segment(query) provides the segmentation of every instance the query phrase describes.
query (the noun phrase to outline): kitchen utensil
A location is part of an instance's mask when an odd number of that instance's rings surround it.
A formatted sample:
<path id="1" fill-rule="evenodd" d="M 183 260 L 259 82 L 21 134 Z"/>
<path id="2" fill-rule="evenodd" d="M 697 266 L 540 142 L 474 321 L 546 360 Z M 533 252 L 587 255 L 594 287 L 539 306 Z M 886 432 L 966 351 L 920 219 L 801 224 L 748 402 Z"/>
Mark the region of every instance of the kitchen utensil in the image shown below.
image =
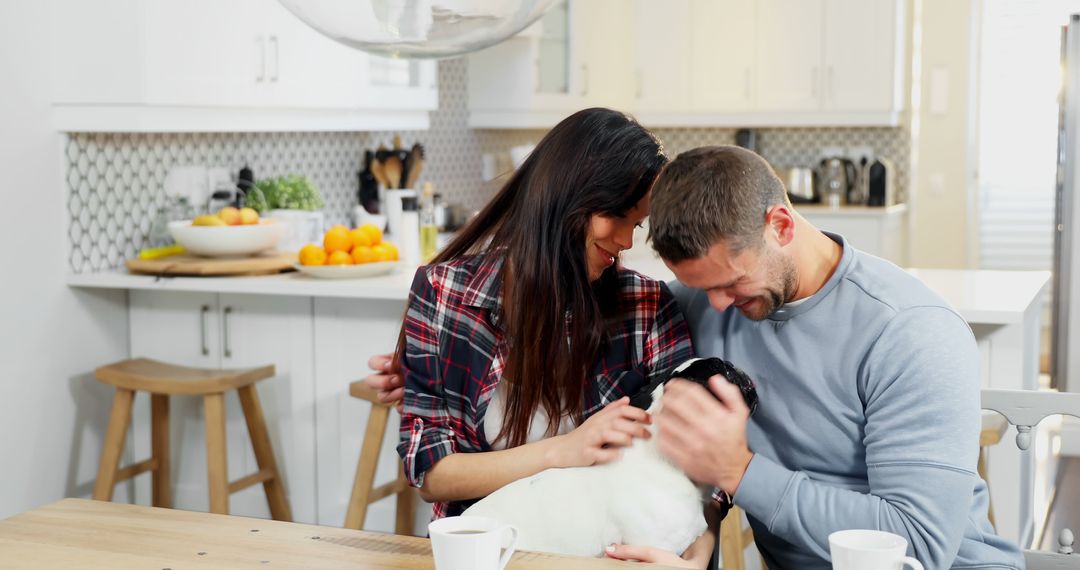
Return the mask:
<path id="1" fill-rule="evenodd" d="M 286 225 L 272 220 L 264 220 L 257 224 L 230 226 L 192 226 L 190 220 L 169 222 L 169 230 L 176 242 L 193 254 L 211 257 L 234 256 L 242 256 L 251 255 L 275 247 L 285 235 L 288 229 Z"/>
<path id="2" fill-rule="evenodd" d="M 386 176 L 384 164 L 378 157 L 376 152 L 376 158 L 373 159 L 371 166 L 371 172 L 378 184 L 385 188 L 389 188 L 389 182 Z"/>
<path id="3" fill-rule="evenodd" d="M 387 187 L 396 189 L 400 187 L 403 165 L 397 154 L 393 154 L 388 157 L 383 165 L 386 178 L 388 183 Z"/>
<path id="4" fill-rule="evenodd" d="M 894 176 L 895 170 L 891 161 L 879 157 L 866 168 L 867 188 L 867 205 L 877 207 L 887 207 L 897 204 L 895 192 Z"/>
<path id="5" fill-rule="evenodd" d="M 409 189 L 390 189 L 385 192 L 385 202 L 388 228 L 388 232 L 396 238 L 402 233 L 402 212 L 403 214 L 402 202 L 403 198 L 410 197 L 415 199 L 416 195 L 415 190 Z"/>
<path id="6" fill-rule="evenodd" d="M 238 275 L 264 275 L 290 271 L 296 261 L 296 252 L 269 251 L 258 255 L 241 258 L 209 258 L 184 253 L 153 259 L 130 259 L 125 261 L 125 265 L 131 273 L 159 275 L 215 276 Z"/>
<path id="7" fill-rule="evenodd" d="M 351 265 L 311 266 L 305 266 L 295 262 L 292 267 L 300 272 L 313 277 L 325 279 L 345 279 L 371 277 L 389 274 L 406 265 L 400 261 L 386 261 Z"/>
<path id="8" fill-rule="evenodd" d="M 424 157 L 425 151 L 422 145 L 415 143 L 409 153 L 408 165 L 406 169 L 407 173 L 407 177 L 404 188 L 414 188 L 417 181 L 424 167 Z"/>
<path id="9" fill-rule="evenodd" d="M 741 147 L 757 153 L 757 134 L 755 130 L 751 129 L 738 129 L 735 134 L 735 145 Z"/>
<path id="10" fill-rule="evenodd" d="M 851 160 L 840 157 L 823 158 L 819 164 L 820 173 L 819 178 L 821 185 L 819 195 L 826 200 L 830 207 L 839 207 L 847 198 L 856 183 L 856 166 Z"/>
<path id="11" fill-rule="evenodd" d="M 814 173 L 812 169 L 808 167 L 788 167 L 776 169 L 776 173 L 783 183 L 790 199 L 794 203 L 815 203 L 821 201 L 814 187 Z"/>
<path id="12" fill-rule="evenodd" d="M 365 152 L 364 165 L 364 169 L 358 173 L 358 203 L 366 210 L 370 213 L 375 214 L 379 213 L 380 208 L 379 204 L 378 181 L 372 172 L 372 167 L 374 160 L 374 152 L 369 150 Z"/>

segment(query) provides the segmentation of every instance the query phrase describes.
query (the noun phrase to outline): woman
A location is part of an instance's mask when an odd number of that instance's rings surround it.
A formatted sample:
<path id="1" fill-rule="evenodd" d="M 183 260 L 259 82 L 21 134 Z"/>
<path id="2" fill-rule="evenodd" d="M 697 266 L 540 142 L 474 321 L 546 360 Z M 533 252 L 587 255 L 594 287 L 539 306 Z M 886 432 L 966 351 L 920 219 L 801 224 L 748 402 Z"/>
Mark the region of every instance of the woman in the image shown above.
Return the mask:
<path id="1" fill-rule="evenodd" d="M 407 477 L 424 499 L 435 503 L 433 518 L 460 514 L 470 503 L 509 483 L 553 467 L 585 466 L 613 461 L 634 437 L 648 437 L 646 412 L 628 405 L 628 398 L 657 375 L 693 356 L 687 327 L 666 285 L 617 266 L 619 252 L 631 248 L 633 230 L 647 216 L 650 187 L 666 161 L 657 138 L 624 114 L 599 107 L 574 113 L 549 132 L 490 203 L 430 264 L 417 270 L 396 355 L 404 382 L 399 447 Z M 687 550 L 697 558 L 711 553 L 712 539 L 707 536 Z M 391 389 L 377 377 L 371 386 Z"/>

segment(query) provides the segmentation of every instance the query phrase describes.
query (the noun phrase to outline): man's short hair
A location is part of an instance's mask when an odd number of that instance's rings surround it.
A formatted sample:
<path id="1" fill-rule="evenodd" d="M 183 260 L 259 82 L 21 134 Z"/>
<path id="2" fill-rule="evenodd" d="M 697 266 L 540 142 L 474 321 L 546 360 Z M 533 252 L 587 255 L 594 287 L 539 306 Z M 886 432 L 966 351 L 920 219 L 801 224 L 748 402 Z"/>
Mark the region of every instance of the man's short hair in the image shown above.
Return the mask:
<path id="1" fill-rule="evenodd" d="M 662 258 L 675 263 L 704 256 L 709 248 L 726 239 L 733 253 L 761 245 L 766 213 L 771 206 L 778 204 L 790 205 L 783 184 L 766 161 L 754 152 L 736 146 L 712 146 L 698 148 L 682 153 L 661 172 L 652 190 L 649 224 L 649 236 L 654 248 Z"/>

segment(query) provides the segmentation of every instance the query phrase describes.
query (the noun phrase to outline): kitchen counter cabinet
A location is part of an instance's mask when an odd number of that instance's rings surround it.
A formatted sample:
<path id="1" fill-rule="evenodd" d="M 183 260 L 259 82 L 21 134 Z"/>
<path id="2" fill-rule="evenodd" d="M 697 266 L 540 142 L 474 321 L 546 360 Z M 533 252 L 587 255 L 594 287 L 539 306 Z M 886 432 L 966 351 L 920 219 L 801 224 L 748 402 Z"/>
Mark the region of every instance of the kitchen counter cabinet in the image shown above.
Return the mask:
<path id="1" fill-rule="evenodd" d="M 239 368 L 273 364 L 277 375 L 257 385 L 295 521 L 334 525 L 343 524 L 370 404 L 348 396 L 348 384 L 369 374 L 366 363 L 372 355 L 390 352 L 395 345 L 406 299 L 315 297 L 311 295 L 288 295 L 133 289 L 129 295 L 130 355 L 148 357 L 183 365 L 213 368 Z M 207 511 L 205 443 L 201 401 L 195 398 L 172 398 L 171 431 L 174 453 L 174 501 L 177 508 Z M 239 401 L 232 394 L 226 398 L 229 480 L 257 471 Z M 149 457 L 150 406 L 140 397 L 132 418 L 131 457 Z M 269 518 L 269 513 L 261 486 L 254 486 L 231 496 L 230 514 Z M 381 455 L 376 482 L 381 483 L 396 477 L 397 413 L 392 413 Z M 393 502 L 388 500 L 370 506 L 367 529 L 390 531 L 394 525 Z M 134 479 L 136 501 L 150 504 L 150 478 Z M 420 504 L 416 521 L 426 524 L 429 514 L 427 505 Z"/>
<path id="2" fill-rule="evenodd" d="M 261 296 L 191 292 L 160 292 L 135 290 L 129 295 L 130 355 L 153 358 L 181 365 L 215 368 L 242 368 L 273 363 L 277 375 L 257 385 L 295 521 L 316 523 L 316 475 L 312 339 L 311 298 L 300 297 Z M 202 403 L 198 398 L 172 397 L 170 430 L 174 455 L 174 504 L 179 509 L 208 510 L 207 473 Z M 258 471 L 240 404 L 234 392 L 226 397 L 228 466 L 230 481 Z M 132 422 L 132 435 L 129 446 L 136 458 L 149 457 L 149 400 L 139 395 Z M 230 513 L 268 518 L 269 514 L 261 484 L 230 496 Z M 136 500 L 148 504 L 150 497 L 150 478 L 139 477 L 134 480 Z"/>
<path id="3" fill-rule="evenodd" d="M 814 204 L 800 205 L 795 206 L 796 211 L 818 228 L 842 235 L 855 247 L 865 252 L 888 260 L 902 267 L 908 264 L 908 231 L 907 204 L 899 204 L 889 207 L 843 206 L 836 208 Z"/>

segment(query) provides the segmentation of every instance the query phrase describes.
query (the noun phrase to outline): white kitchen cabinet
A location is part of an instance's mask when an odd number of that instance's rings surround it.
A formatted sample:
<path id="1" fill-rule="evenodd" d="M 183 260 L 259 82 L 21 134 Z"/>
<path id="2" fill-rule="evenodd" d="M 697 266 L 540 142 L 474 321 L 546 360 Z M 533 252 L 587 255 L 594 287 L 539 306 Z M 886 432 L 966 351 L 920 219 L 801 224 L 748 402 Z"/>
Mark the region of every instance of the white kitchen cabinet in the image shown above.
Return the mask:
<path id="1" fill-rule="evenodd" d="M 393 128 L 428 128 L 427 112 L 437 107 L 434 62 L 404 62 L 403 79 L 387 82 L 381 70 L 391 63 L 339 44 L 308 27 L 277 2 L 262 0 L 107 0 L 92 3 L 76 0 L 57 0 L 66 17 L 58 18 L 55 51 L 54 114 L 59 131 L 259 131 L 282 130 L 367 130 Z"/>
<path id="2" fill-rule="evenodd" d="M 256 384 L 277 458 L 295 521 L 316 524 L 316 481 L 314 377 L 311 298 L 200 293 L 132 291 L 129 298 L 131 356 L 152 358 L 176 364 L 212 368 L 239 368 L 273 364 L 277 375 Z M 170 432 L 173 449 L 173 499 L 177 509 L 208 510 L 205 426 L 200 398 L 176 396 L 171 398 Z M 237 396 L 233 392 L 226 396 L 228 467 L 231 481 L 258 470 Z M 230 514 L 269 518 L 269 512 L 261 485 L 257 485 L 230 496 Z M 149 457 L 149 406 L 140 398 L 133 415 L 131 446 L 135 458 Z M 137 501 L 149 503 L 150 478 L 140 477 L 135 480 Z"/>
<path id="3" fill-rule="evenodd" d="M 824 66 L 825 71 L 823 109 L 853 112 L 888 112 L 903 107 L 903 69 L 905 17 L 904 3 L 893 0 L 825 0 Z"/>
<path id="4" fill-rule="evenodd" d="M 908 237 L 907 204 L 900 204 L 885 208 L 860 206 L 843 206 L 835 209 L 819 205 L 797 205 L 796 210 L 811 223 L 819 229 L 840 234 L 854 247 L 865 252 L 888 260 L 902 267 L 908 264 Z"/>
<path id="5" fill-rule="evenodd" d="M 757 9 L 756 76 L 757 109 L 765 111 L 807 111 L 820 109 L 820 86 L 822 69 L 821 52 L 823 31 L 824 0 L 759 0 Z"/>
<path id="6" fill-rule="evenodd" d="M 687 109 L 690 104 L 691 60 L 693 56 L 692 35 L 688 33 L 685 24 L 693 21 L 691 14 L 692 0 L 671 0 L 667 2 L 656 2 L 652 0 L 637 0 L 637 32 L 636 51 L 638 80 L 636 109 L 640 112 L 675 112 Z"/>
<path id="7" fill-rule="evenodd" d="M 542 98 L 534 89 L 546 66 L 537 64 L 536 36 L 527 34 L 470 57 L 469 79 L 470 125 L 487 128 L 546 128 L 573 110 L 592 105 L 610 106 L 633 113 L 648 127 L 897 126 L 904 104 L 905 28 L 905 0 L 690 0 L 617 2 L 570 0 L 567 94 L 554 101 Z M 625 64 L 632 58 L 635 69 L 628 75 Z"/>
<path id="8" fill-rule="evenodd" d="M 571 113 L 589 106 L 604 106 L 631 111 L 636 90 L 636 66 L 633 58 L 626 55 L 634 50 L 635 10 L 624 0 L 564 0 L 553 5 L 541 20 L 520 34 L 493 46 L 467 56 L 468 72 L 469 126 L 475 128 L 549 128 Z"/>
<path id="9" fill-rule="evenodd" d="M 318 482 L 319 491 L 318 518 L 321 524 L 343 525 L 371 404 L 349 396 L 349 384 L 368 375 L 367 363 L 370 356 L 392 352 L 396 344 L 406 303 L 400 300 L 360 299 L 345 299 L 317 297 L 314 303 L 314 335 L 315 359 L 318 364 L 316 374 Z M 392 411 L 380 455 L 375 481 L 377 485 L 392 481 L 396 476 L 400 459 L 396 451 L 398 440 L 398 414 Z M 384 532 L 394 532 L 394 498 L 389 497 L 369 506 L 365 529 Z M 430 516 L 430 505 L 417 500 L 416 531 L 422 535 Z"/>
<path id="10" fill-rule="evenodd" d="M 743 112 L 753 110 L 755 104 L 756 58 L 756 40 L 758 33 L 756 23 L 756 0 L 691 0 L 690 25 L 692 47 L 684 57 L 694 71 L 689 74 L 690 109 L 695 112 Z"/>

